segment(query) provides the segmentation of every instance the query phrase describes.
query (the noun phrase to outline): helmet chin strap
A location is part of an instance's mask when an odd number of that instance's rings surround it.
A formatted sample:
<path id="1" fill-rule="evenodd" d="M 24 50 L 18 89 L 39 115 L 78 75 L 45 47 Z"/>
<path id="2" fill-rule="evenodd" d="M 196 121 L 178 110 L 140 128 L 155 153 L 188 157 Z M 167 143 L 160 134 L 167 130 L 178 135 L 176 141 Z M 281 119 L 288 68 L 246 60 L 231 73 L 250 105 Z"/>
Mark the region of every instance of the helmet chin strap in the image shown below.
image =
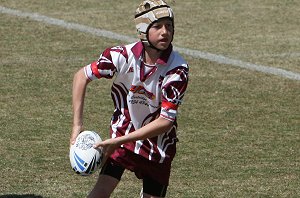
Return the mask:
<path id="1" fill-rule="evenodd" d="M 160 49 L 159 49 L 152 44 L 148 41 L 149 45 L 150 48 L 154 49 L 159 52 L 164 51 Z"/>
<path id="2" fill-rule="evenodd" d="M 144 46 L 145 47 L 149 47 L 159 52 L 164 50 L 159 49 L 156 47 L 150 42 L 149 42 L 148 38 L 147 40 L 141 40 Z"/>

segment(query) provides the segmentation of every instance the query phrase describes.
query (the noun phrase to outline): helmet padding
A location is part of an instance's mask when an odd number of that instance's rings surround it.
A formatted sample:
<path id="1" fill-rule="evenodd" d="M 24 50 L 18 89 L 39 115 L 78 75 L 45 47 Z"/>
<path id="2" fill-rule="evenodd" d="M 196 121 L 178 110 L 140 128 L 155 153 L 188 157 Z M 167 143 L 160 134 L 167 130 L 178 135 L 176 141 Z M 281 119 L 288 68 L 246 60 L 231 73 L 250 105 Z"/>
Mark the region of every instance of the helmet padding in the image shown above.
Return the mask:
<path id="1" fill-rule="evenodd" d="M 137 28 L 138 36 L 144 44 L 151 45 L 148 40 L 148 36 L 147 36 L 149 28 L 151 27 L 151 25 L 160 19 L 165 18 L 170 18 L 172 21 L 174 27 L 174 15 L 172 9 L 168 6 L 166 2 L 162 0 L 144 0 L 139 6 L 136 11 L 134 20 Z"/>

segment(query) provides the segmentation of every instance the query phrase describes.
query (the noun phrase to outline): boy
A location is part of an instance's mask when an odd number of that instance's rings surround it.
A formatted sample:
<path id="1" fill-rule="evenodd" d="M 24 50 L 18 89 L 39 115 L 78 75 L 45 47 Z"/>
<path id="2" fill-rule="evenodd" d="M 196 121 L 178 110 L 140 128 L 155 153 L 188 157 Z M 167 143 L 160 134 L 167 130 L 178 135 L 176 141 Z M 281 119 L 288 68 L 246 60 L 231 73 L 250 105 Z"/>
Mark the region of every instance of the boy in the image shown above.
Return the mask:
<path id="1" fill-rule="evenodd" d="M 188 65 L 181 56 L 172 50 L 172 43 L 174 32 L 174 18 L 172 9 L 162 0 L 145 0 L 139 5 L 135 15 L 135 22 L 140 41 L 135 43 L 106 49 L 97 61 L 90 64 L 79 70 L 74 76 L 73 89 L 73 128 L 70 140 L 72 145 L 83 128 L 83 107 L 86 88 L 90 81 L 101 78 L 114 78 L 111 93 L 115 109 L 111 120 L 110 133 L 111 138 L 96 144 L 95 147 L 103 147 L 104 153 L 104 163 L 97 182 L 88 197 L 109 197 L 119 182 L 125 169 L 133 171 L 138 178 L 143 180 L 142 197 L 165 197 L 170 175 L 171 163 L 176 152 L 176 145 L 177 139 L 176 134 L 177 124 L 176 119 L 177 109 L 181 102 L 187 87 L 188 79 Z"/>

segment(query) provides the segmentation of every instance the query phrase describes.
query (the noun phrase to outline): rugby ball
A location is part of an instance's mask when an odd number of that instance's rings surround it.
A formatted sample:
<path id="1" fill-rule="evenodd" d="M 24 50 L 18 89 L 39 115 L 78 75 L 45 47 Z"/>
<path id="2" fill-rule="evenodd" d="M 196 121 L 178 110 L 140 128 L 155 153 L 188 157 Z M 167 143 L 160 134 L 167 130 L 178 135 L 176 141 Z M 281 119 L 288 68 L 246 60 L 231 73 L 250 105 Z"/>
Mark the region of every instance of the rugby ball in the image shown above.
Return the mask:
<path id="1" fill-rule="evenodd" d="M 69 154 L 71 166 L 74 171 L 78 174 L 83 176 L 87 176 L 92 174 L 98 170 L 101 164 L 102 158 L 102 150 L 93 148 L 93 145 L 97 142 L 102 141 L 101 138 L 96 132 L 92 131 L 82 131 L 77 137 L 75 142 L 70 148 L 70 152 Z"/>

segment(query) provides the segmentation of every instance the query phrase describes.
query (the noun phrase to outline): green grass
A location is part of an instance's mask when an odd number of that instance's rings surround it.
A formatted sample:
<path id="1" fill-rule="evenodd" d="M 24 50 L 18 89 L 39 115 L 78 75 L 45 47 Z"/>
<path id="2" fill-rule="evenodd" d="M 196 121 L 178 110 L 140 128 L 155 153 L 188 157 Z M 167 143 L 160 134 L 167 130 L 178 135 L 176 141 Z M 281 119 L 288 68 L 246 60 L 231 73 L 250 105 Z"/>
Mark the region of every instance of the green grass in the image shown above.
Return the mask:
<path id="1" fill-rule="evenodd" d="M 300 137 L 299 110 L 300 82 L 279 77 L 185 56 L 190 64 L 190 84 L 179 114 L 179 134 L 178 152 L 174 161 L 169 190 L 167 197 L 300 197 Z M 71 91 L 73 74 L 81 67 L 97 59 L 101 51 L 107 47 L 116 45 L 121 42 L 44 24 L 0 13 L 0 94 L 0 164 L 2 168 L 0 180 L 0 197 L 7 195 L 33 195 L 45 197 L 84 197 L 94 184 L 98 174 L 88 177 L 80 177 L 74 174 L 70 167 L 68 156 L 69 137 L 71 130 Z M 175 45 L 223 55 L 254 63 L 287 69 L 299 73 L 299 18 L 297 10 L 299 3 L 295 1 L 273 1 L 204 1 L 177 1 L 173 6 L 176 13 L 176 32 Z M 136 6 L 136 1 L 108 1 L 101 4 L 97 1 L 69 1 L 0 0 L 0 5 L 29 12 L 35 12 L 64 20 L 113 31 L 123 34 L 134 36 L 135 32 L 132 20 L 132 14 Z M 110 89 L 111 81 L 101 80 L 91 84 L 87 92 L 85 128 L 100 131 L 102 136 L 107 138 L 109 121 L 112 113 L 112 103 L 110 99 Z M 137 197 L 142 183 L 127 171 L 112 197 Z"/>

